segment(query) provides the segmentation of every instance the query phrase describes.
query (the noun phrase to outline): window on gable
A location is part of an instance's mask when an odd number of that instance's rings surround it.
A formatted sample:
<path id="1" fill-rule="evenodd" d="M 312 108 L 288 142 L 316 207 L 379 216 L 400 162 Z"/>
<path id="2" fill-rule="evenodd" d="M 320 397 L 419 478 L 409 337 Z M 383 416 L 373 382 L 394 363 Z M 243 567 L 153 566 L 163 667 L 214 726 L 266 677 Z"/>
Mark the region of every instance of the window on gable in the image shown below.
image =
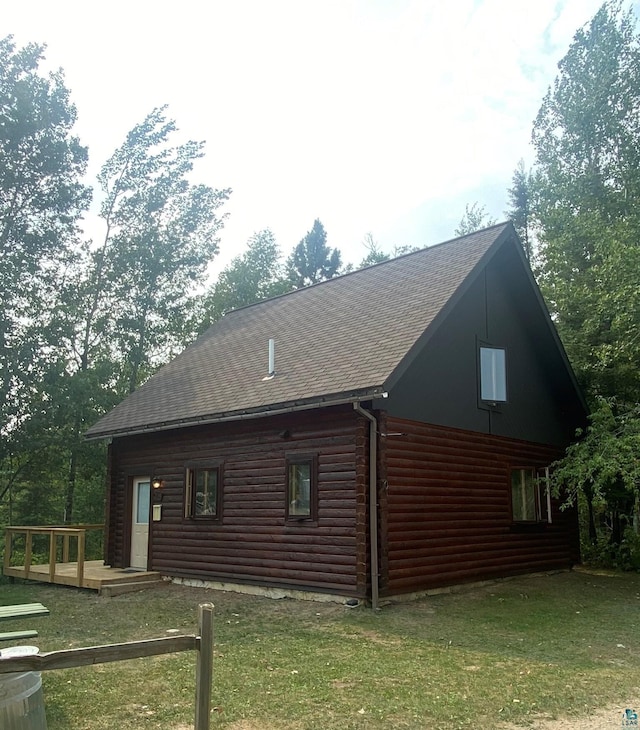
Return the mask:
<path id="1" fill-rule="evenodd" d="M 221 464 L 202 466 L 194 466 L 187 468 L 186 475 L 185 504 L 185 516 L 193 518 L 220 519 L 221 491 L 222 487 L 221 480 Z"/>
<path id="2" fill-rule="evenodd" d="M 286 467 L 287 471 L 286 486 L 286 516 L 288 520 L 311 520 L 315 519 L 317 496 L 317 462 L 316 457 L 307 455 L 301 456 L 296 455 L 287 458 Z"/>
<path id="3" fill-rule="evenodd" d="M 506 352 L 504 348 L 497 348 L 484 346 L 480 346 L 480 397 L 481 401 L 492 403 L 506 402 L 507 398 L 506 373 Z"/>
<path id="4" fill-rule="evenodd" d="M 540 469 L 529 467 L 527 468 L 515 468 L 511 470 L 511 481 L 512 513 L 514 522 L 551 522 L 551 498 L 548 483 L 548 468 Z"/>

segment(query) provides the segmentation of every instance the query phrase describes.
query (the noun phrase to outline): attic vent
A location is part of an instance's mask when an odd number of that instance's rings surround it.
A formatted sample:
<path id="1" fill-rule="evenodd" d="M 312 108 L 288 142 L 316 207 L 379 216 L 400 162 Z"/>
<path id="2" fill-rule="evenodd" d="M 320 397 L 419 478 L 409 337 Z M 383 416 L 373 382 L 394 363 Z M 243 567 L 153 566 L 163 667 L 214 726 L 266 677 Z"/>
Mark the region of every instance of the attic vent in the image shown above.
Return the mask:
<path id="1" fill-rule="evenodd" d="M 276 375 L 275 368 L 275 339 L 269 339 L 268 344 L 268 374 L 261 380 L 266 381 L 271 379 Z"/>

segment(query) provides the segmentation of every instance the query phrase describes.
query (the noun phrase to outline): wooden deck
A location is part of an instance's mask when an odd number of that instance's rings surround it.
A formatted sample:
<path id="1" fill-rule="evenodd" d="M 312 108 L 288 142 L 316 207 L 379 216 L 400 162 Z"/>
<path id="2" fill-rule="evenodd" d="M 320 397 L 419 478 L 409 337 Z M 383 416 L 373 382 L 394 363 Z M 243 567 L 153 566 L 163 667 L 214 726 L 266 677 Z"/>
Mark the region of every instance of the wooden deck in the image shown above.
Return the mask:
<path id="1" fill-rule="evenodd" d="M 103 524 L 78 525 L 20 526 L 6 526 L 5 531 L 5 551 L 3 567 L 4 576 L 72 586 L 96 590 L 102 595 L 114 595 L 148 587 L 161 581 L 162 577 L 158 572 L 125 568 L 114 568 L 105 565 L 102 560 L 85 560 L 86 533 L 91 530 L 104 530 Z M 37 564 L 32 563 L 34 538 L 47 540 L 49 547 L 49 563 Z M 22 550 L 16 550 L 16 543 L 21 543 Z M 78 559 L 74 562 L 70 559 L 73 554 Z M 76 550 L 72 553 L 72 541 Z"/>
<path id="2" fill-rule="evenodd" d="M 31 565 L 27 574 L 24 566 L 5 566 L 3 571 L 6 576 L 37 581 L 80 587 L 98 591 L 100 595 L 111 596 L 126 592 L 147 588 L 162 581 L 162 577 L 158 572 L 116 568 L 107 566 L 101 561 L 85 561 L 81 584 L 78 583 L 78 562 L 60 563 L 55 563 L 55 571 L 52 581 L 49 564 Z"/>

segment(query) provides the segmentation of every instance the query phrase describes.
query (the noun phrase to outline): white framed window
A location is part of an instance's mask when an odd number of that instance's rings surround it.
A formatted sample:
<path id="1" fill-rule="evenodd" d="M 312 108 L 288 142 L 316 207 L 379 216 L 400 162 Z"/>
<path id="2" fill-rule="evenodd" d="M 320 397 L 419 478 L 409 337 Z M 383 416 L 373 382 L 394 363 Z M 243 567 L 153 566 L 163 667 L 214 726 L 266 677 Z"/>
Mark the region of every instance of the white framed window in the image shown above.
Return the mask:
<path id="1" fill-rule="evenodd" d="M 479 354 L 480 366 L 480 400 L 489 403 L 497 403 L 506 402 L 507 398 L 506 365 L 506 352 L 504 348 L 498 348 L 481 345 Z"/>
<path id="2" fill-rule="evenodd" d="M 512 514 L 514 522 L 546 522 L 551 523 L 551 498 L 549 486 L 549 468 L 520 467 L 511 469 L 511 484 Z"/>

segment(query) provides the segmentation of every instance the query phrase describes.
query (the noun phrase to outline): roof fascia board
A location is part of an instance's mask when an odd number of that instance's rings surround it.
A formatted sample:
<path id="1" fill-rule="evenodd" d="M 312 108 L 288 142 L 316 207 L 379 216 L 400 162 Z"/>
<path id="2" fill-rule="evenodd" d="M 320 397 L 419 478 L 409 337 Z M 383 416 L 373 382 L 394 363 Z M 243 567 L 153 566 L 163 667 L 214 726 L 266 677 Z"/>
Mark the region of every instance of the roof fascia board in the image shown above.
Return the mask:
<path id="1" fill-rule="evenodd" d="M 84 438 L 89 441 L 130 436 L 189 427 L 199 425 L 207 425 L 226 422 L 248 420 L 314 409 L 354 403 L 387 396 L 385 390 L 382 386 L 376 386 L 357 393 L 321 397 L 306 402 L 278 404 L 272 407 L 268 406 L 260 409 L 219 414 L 190 419 L 152 424 L 142 427 L 117 429 L 87 434 Z"/>

